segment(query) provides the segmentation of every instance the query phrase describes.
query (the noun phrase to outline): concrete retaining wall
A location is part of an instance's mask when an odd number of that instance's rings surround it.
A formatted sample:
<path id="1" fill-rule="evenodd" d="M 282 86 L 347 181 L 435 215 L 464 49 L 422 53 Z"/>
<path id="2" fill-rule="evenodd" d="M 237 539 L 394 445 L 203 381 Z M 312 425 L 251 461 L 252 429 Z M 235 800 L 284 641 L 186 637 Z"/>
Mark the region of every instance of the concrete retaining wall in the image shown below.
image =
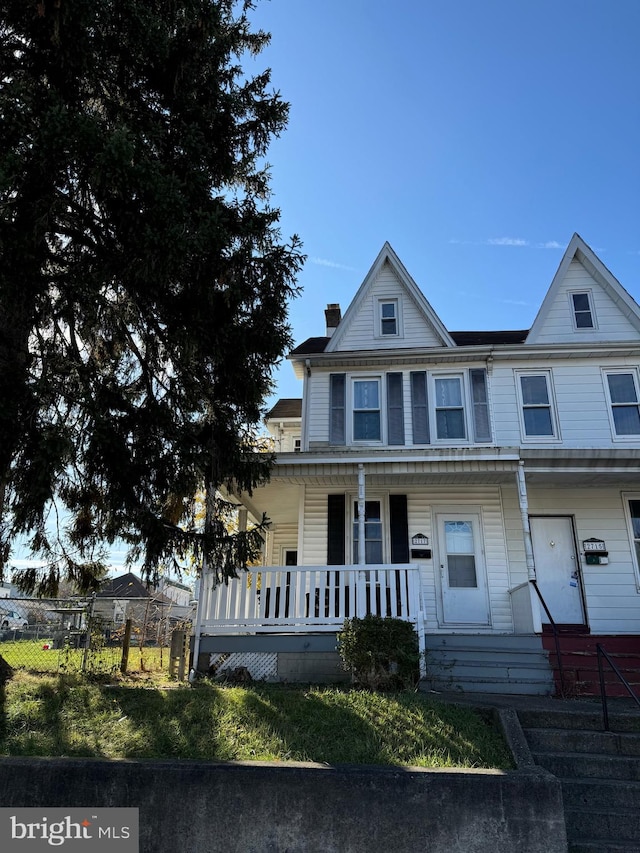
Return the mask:
<path id="1" fill-rule="evenodd" d="M 560 783 L 546 771 L 433 771 L 296 764 L 118 761 L 1 758 L 0 763 L 0 804 L 4 807 L 138 807 L 140 811 L 140 853 L 366 853 L 381 851 L 397 853 L 515 853 L 567 853 Z"/>

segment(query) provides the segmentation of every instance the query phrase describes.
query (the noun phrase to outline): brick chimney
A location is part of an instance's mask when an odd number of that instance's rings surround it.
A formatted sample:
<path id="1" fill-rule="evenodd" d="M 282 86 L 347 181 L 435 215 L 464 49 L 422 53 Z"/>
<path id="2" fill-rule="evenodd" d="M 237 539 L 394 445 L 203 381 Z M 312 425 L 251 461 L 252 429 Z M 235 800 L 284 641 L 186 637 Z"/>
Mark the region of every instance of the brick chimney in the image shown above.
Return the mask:
<path id="1" fill-rule="evenodd" d="M 341 321 L 341 309 L 339 304 L 335 303 L 332 303 L 327 305 L 325 312 L 326 324 L 326 336 L 331 337 Z"/>

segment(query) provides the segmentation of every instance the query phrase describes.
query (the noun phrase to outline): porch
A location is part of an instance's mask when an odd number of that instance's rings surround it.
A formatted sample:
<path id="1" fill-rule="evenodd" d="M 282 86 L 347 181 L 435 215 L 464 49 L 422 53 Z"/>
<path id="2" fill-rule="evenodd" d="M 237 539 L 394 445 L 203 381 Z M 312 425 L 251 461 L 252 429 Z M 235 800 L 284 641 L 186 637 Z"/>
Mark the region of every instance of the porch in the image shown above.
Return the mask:
<path id="1" fill-rule="evenodd" d="M 420 637 L 424 632 L 418 566 L 407 564 L 369 565 L 363 566 L 284 566 L 261 567 L 244 572 L 236 579 L 215 586 L 212 574 L 205 574 L 202 584 L 197 632 L 202 636 L 283 633 L 334 633 L 341 629 L 345 619 L 370 614 L 400 618 L 413 623 Z"/>
<path id="2" fill-rule="evenodd" d="M 412 623 L 418 632 L 420 647 L 424 648 L 424 623 L 419 580 L 419 567 L 415 565 L 370 565 L 364 566 L 276 566 L 253 569 L 228 582 L 215 586 L 211 574 L 203 578 L 193 657 L 198 671 L 220 674 L 224 668 L 232 671 L 237 667 L 246 667 L 253 678 L 286 681 L 339 681 L 348 679 L 336 649 L 336 636 L 346 619 L 370 614 L 400 618 Z"/>

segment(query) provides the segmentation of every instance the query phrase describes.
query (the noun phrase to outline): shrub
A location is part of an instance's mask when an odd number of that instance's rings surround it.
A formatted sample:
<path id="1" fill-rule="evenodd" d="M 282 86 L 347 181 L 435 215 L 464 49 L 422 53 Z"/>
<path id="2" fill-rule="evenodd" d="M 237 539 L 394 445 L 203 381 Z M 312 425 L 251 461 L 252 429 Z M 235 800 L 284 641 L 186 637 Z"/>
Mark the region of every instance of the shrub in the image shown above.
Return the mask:
<path id="1" fill-rule="evenodd" d="M 338 650 L 346 670 L 351 672 L 355 682 L 372 690 L 406 689 L 415 687 L 419 679 L 419 666 L 420 658 L 418 637 L 413 625 L 401 619 L 368 615 L 362 618 L 355 617 L 345 620 L 342 631 L 338 633 Z"/>

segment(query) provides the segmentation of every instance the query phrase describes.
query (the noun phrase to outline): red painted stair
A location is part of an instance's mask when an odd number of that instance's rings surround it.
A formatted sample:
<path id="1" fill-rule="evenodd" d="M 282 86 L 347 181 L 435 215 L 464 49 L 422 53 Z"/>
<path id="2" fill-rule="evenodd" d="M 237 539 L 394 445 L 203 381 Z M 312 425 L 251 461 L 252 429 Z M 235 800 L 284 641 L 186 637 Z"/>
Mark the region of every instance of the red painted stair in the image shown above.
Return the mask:
<path id="1" fill-rule="evenodd" d="M 565 694 L 573 695 L 594 696 L 600 695 L 600 691 L 596 645 L 601 644 L 636 693 L 640 695 L 640 635 L 596 635 L 563 630 L 559 635 L 560 653 L 565 681 Z M 549 660 L 553 669 L 557 695 L 561 694 L 559 670 L 556 651 L 556 643 L 552 632 L 545 630 L 542 636 L 543 646 L 549 654 Z M 603 661 L 605 682 L 607 687 L 607 695 L 613 697 L 628 696 L 627 691 L 606 661 Z"/>

